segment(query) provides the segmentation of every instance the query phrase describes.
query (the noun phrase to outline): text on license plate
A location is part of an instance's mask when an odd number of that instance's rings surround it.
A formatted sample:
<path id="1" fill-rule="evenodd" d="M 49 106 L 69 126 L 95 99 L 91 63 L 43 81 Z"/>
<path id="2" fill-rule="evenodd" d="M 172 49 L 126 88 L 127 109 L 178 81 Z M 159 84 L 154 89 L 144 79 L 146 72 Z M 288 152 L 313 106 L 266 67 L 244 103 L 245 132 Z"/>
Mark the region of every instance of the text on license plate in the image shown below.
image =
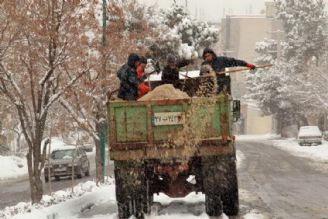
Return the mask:
<path id="1" fill-rule="evenodd" d="M 156 112 L 158 113 L 153 113 L 152 122 L 153 125 L 155 126 L 168 125 L 172 125 L 183 124 L 185 120 L 185 116 L 183 112 Z"/>

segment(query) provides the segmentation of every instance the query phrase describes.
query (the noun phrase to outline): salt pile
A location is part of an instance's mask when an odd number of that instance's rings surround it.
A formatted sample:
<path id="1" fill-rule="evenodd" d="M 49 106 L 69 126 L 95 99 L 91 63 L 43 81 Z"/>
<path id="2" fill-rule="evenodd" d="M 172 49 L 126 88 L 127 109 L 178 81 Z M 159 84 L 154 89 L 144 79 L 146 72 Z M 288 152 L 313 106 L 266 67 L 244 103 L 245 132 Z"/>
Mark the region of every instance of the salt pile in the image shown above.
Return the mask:
<path id="1" fill-rule="evenodd" d="M 180 89 L 175 89 L 173 85 L 171 84 L 165 84 L 155 88 L 155 89 L 144 96 L 141 98 L 137 100 L 140 101 L 159 100 L 172 99 L 183 99 L 190 98 L 186 93 L 179 90 Z"/>

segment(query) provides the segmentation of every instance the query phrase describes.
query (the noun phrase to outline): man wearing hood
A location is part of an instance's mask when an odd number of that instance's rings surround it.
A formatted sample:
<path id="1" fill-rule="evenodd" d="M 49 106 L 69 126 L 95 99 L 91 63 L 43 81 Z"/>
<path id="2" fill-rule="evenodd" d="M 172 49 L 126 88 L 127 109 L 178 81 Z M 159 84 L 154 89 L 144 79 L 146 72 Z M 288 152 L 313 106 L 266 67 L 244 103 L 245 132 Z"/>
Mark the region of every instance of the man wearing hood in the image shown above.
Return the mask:
<path id="1" fill-rule="evenodd" d="M 204 65 L 210 65 L 213 69 L 216 72 L 220 72 L 225 70 L 225 68 L 230 67 L 239 66 L 243 66 L 247 67 L 251 69 L 255 69 L 256 66 L 252 64 L 245 62 L 245 61 L 232 58 L 223 56 L 217 56 L 213 50 L 209 48 L 205 48 L 202 56 L 204 60 L 205 61 L 201 64 Z M 230 76 L 222 75 L 217 75 L 217 84 L 218 86 L 217 93 L 219 93 L 222 91 L 228 91 L 228 93 L 231 93 L 230 88 Z"/>
<path id="2" fill-rule="evenodd" d="M 146 78 L 146 76 L 143 76 L 139 78 L 138 79 L 136 70 L 140 64 L 140 58 L 137 54 L 133 53 L 129 55 L 127 63 L 122 66 L 117 73 L 117 75 L 120 80 L 120 87 L 118 93 L 118 97 L 124 100 L 127 100 L 134 101 L 137 99 L 138 95 L 138 89 L 139 87 Z"/>
<path id="3" fill-rule="evenodd" d="M 162 77 L 161 75 L 162 83 L 165 84 L 171 84 L 176 88 L 177 88 L 181 89 L 182 85 L 180 81 L 179 80 L 179 69 L 188 65 L 192 63 L 192 61 L 183 59 L 182 60 L 178 60 L 177 57 L 171 54 L 169 54 L 167 59 L 167 63 L 162 72 Z"/>

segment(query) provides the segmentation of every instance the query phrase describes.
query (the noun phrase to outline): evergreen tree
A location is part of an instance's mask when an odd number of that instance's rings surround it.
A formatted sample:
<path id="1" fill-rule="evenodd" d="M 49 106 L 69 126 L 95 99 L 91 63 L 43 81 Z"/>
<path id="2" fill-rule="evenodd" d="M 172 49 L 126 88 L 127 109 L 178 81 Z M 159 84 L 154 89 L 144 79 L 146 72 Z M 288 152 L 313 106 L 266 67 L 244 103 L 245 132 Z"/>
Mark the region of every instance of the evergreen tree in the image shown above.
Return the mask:
<path id="1" fill-rule="evenodd" d="M 265 39 L 265 40 L 256 44 L 256 50 L 258 56 L 255 60 L 256 65 L 269 63 L 273 64 L 273 67 L 269 69 L 262 69 L 258 70 L 253 74 L 247 74 L 246 78 L 248 91 L 250 91 L 247 97 L 252 100 L 257 100 L 258 105 L 265 115 L 274 115 L 278 123 L 278 132 L 281 133 L 281 129 L 292 122 L 296 115 L 294 111 L 295 104 L 290 96 L 289 90 L 291 89 L 290 84 L 291 79 L 284 72 L 290 70 L 291 66 L 287 63 L 283 63 L 277 60 L 277 41 L 270 39 Z"/>
<path id="2" fill-rule="evenodd" d="M 283 25 L 285 33 L 285 38 L 282 44 L 282 58 L 276 61 L 277 44 L 272 40 L 267 40 L 257 44 L 256 51 L 259 55 L 255 62 L 258 64 L 270 62 L 275 66 L 268 70 L 259 71 L 253 75 L 249 76 L 247 81 L 250 92 L 250 98 L 258 101 L 259 105 L 265 114 L 273 114 L 277 117 L 280 128 L 290 123 L 301 125 L 307 124 L 307 115 L 320 113 L 322 109 L 322 104 L 325 98 L 322 94 L 327 93 L 328 89 L 324 92 L 322 86 L 318 86 L 323 81 L 324 77 L 320 72 L 316 65 L 322 65 L 324 61 L 324 54 L 326 50 L 327 34 L 327 17 L 324 11 L 324 4 L 322 0 L 315 1 L 311 0 L 298 1 L 296 0 L 276 1 L 278 12 L 277 16 L 281 21 Z"/>
<path id="3" fill-rule="evenodd" d="M 193 56 L 194 57 L 205 47 L 207 47 L 217 42 L 218 40 L 218 30 L 204 22 L 197 21 L 191 18 L 189 14 L 185 10 L 185 8 L 175 3 L 173 3 L 172 7 L 168 10 L 164 11 L 164 9 L 158 17 L 153 17 L 154 22 L 155 22 L 160 30 L 158 31 L 161 33 L 158 40 L 156 40 L 152 48 L 153 52 L 160 58 L 165 59 L 167 56 L 167 54 L 174 54 L 183 58 L 189 59 Z"/>
<path id="4" fill-rule="evenodd" d="M 318 60 L 323 53 L 325 48 L 325 40 L 327 36 L 325 32 L 327 28 L 327 17 L 325 11 L 325 5 L 323 0 L 278 0 L 277 3 L 278 18 L 281 20 L 286 34 L 284 48 L 283 50 L 286 61 L 294 60 L 296 73 L 307 71 L 308 62 L 315 56 Z"/>

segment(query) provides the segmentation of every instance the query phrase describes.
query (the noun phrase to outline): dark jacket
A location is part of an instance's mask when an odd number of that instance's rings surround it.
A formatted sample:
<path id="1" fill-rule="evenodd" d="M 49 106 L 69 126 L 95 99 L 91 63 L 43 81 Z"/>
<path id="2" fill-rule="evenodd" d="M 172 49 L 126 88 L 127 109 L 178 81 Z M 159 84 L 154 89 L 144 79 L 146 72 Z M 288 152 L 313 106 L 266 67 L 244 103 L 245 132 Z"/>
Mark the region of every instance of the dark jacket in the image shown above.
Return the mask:
<path id="1" fill-rule="evenodd" d="M 179 76 L 179 68 L 186 66 L 192 62 L 188 60 L 181 60 L 176 63 L 176 68 L 174 68 L 172 69 L 169 65 L 169 64 L 164 67 L 162 73 L 161 79 L 163 84 L 174 84 L 172 85 L 176 88 L 179 88 L 181 84 L 180 85 Z"/>
<path id="2" fill-rule="evenodd" d="M 203 52 L 203 58 L 206 53 L 212 53 L 214 57 L 214 58 L 211 62 L 205 61 L 201 64 L 203 65 L 210 64 L 213 69 L 215 72 L 219 72 L 224 71 L 226 67 L 241 66 L 245 66 L 248 64 L 245 61 L 232 58 L 223 56 L 217 56 L 213 50 L 209 48 L 205 48 Z M 217 75 L 217 79 L 218 89 L 217 93 L 221 92 L 224 88 L 224 86 L 226 86 L 230 94 L 230 76 L 221 75 Z"/>
<path id="3" fill-rule="evenodd" d="M 136 70 L 134 65 L 136 61 L 139 61 L 140 57 L 136 54 L 133 53 L 129 55 L 127 64 L 124 65 L 118 70 L 117 75 L 120 80 L 120 86 L 118 94 L 118 97 L 124 100 L 136 100 L 138 95 L 138 88 L 139 84 L 143 82 L 144 78 L 137 78 L 137 75 Z"/>

